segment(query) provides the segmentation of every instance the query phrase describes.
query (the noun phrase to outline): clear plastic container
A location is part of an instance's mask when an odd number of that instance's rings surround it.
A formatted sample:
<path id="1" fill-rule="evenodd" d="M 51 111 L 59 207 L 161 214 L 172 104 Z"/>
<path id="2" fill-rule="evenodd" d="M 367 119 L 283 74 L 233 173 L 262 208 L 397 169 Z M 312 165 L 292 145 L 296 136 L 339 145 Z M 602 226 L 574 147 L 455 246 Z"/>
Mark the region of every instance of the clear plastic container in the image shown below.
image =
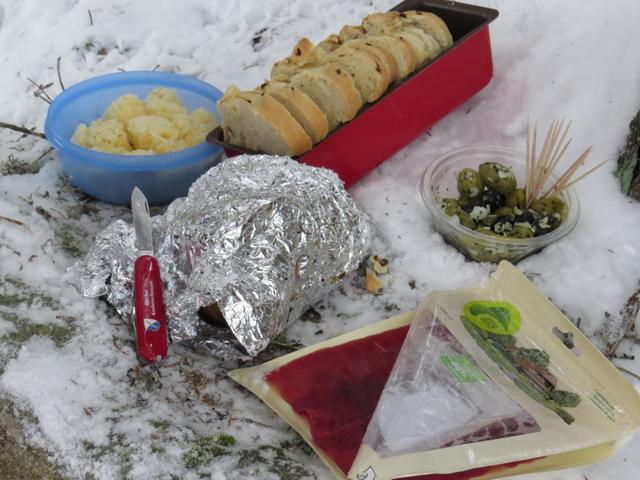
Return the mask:
<path id="1" fill-rule="evenodd" d="M 436 229 L 448 243 L 454 246 L 468 258 L 477 261 L 497 262 L 505 260 L 515 263 L 536 252 L 567 235 L 576 225 L 580 215 L 580 209 L 578 199 L 573 189 L 569 188 L 562 193 L 561 197 L 569 207 L 568 217 L 558 228 L 547 234 L 536 237 L 521 239 L 493 236 L 477 232 L 461 225 L 455 217 L 448 217 L 440 206 L 440 199 L 448 197 L 457 197 L 457 175 L 465 167 L 477 169 L 480 164 L 486 162 L 497 162 L 512 168 L 519 186 L 524 185 L 526 160 L 523 153 L 509 148 L 494 146 L 474 146 L 451 151 L 435 159 L 426 170 L 421 181 L 421 192 L 423 200 L 432 218 Z M 545 188 L 550 186 L 557 178 L 552 176 Z"/>
<path id="2" fill-rule="evenodd" d="M 151 204 L 165 204 L 178 197 L 186 195 L 189 187 L 199 176 L 222 159 L 222 148 L 204 142 L 196 146 L 172 153 L 156 155 L 124 155 L 110 154 L 91 150 L 72 143 L 70 139 L 80 122 L 88 124 L 101 117 L 112 101 L 125 94 L 135 94 L 143 98 L 156 87 L 166 87 L 176 90 L 184 106 L 190 111 L 202 107 L 217 114 L 216 101 L 222 97 L 221 91 L 207 83 L 187 76 L 165 72 L 140 71 L 115 73 L 92 78 L 78 83 L 68 88 L 55 98 L 50 106 L 45 124 L 45 131 L 47 138 L 58 152 L 65 173 L 70 177 L 73 184 L 92 196 L 111 203 L 128 204 L 132 190 L 136 186 L 144 192 Z"/>

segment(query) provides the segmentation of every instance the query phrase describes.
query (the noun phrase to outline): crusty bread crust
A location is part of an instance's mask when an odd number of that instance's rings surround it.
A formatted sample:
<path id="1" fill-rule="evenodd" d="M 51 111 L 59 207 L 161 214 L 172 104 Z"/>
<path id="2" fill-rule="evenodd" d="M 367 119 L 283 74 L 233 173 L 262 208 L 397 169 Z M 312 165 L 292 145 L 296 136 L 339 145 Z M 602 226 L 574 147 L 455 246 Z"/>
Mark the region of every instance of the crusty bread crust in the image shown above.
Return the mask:
<path id="1" fill-rule="evenodd" d="M 345 43 L 351 40 L 363 37 L 368 34 L 366 30 L 362 25 L 355 26 L 349 25 L 345 25 L 340 31 L 338 36 L 341 42 Z"/>
<path id="2" fill-rule="evenodd" d="M 388 86 L 388 79 L 381 71 L 378 62 L 368 52 L 360 50 L 352 42 L 348 42 L 327 57 L 331 61 L 337 63 L 345 70 L 353 76 L 357 87 L 361 95 L 363 102 L 372 102 L 378 99 L 386 90 Z"/>
<path id="3" fill-rule="evenodd" d="M 261 87 L 265 92 L 269 94 L 283 105 L 305 130 L 314 144 L 325 138 L 329 131 L 329 125 L 326 115 L 310 97 L 300 90 L 286 83 L 266 82 Z"/>
<path id="4" fill-rule="evenodd" d="M 431 60 L 439 55 L 443 51 L 440 45 L 434 37 L 423 30 L 415 26 L 411 25 L 406 25 L 403 27 L 403 31 L 405 34 L 410 33 L 414 35 L 419 38 L 423 45 L 426 52 L 426 60 Z"/>
<path id="5" fill-rule="evenodd" d="M 330 53 L 342 46 L 343 42 L 339 36 L 335 34 L 330 34 L 326 39 L 322 41 L 318 44 L 318 48 L 319 48 L 328 53 Z"/>
<path id="6" fill-rule="evenodd" d="M 322 65 L 325 61 L 325 52 L 321 49 L 317 48 L 309 39 L 305 37 L 300 40 L 294 47 L 290 56 L 274 64 L 271 73 L 271 78 L 280 81 L 286 81 L 298 72 L 302 68 L 310 68 Z"/>
<path id="7" fill-rule="evenodd" d="M 418 57 L 407 42 L 391 35 L 370 33 L 363 25 L 356 26 L 346 25 L 341 29 L 338 37 L 344 45 L 352 40 L 365 38 L 368 42 L 390 54 L 395 59 L 396 70 L 395 81 L 399 81 L 415 70 L 418 63 Z"/>
<path id="8" fill-rule="evenodd" d="M 397 67 L 396 81 L 400 81 L 415 70 L 417 66 L 417 58 L 409 45 L 405 42 L 396 37 L 388 35 L 367 35 L 366 40 L 375 46 L 389 52 L 395 59 Z"/>
<path id="9" fill-rule="evenodd" d="M 340 65 L 333 63 L 328 63 L 320 67 L 308 69 L 303 69 L 291 79 L 291 85 L 304 91 L 317 103 L 326 114 L 329 122 L 330 130 L 354 118 L 363 102 L 355 85 L 354 79 L 348 74 L 340 69 Z"/>
<path id="10" fill-rule="evenodd" d="M 417 63 L 419 64 L 431 58 L 431 52 L 425 39 L 426 34 L 420 28 L 415 30 L 404 28 L 413 25 L 405 18 L 400 17 L 400 12 L 394 12 L 376 13 L 368 15 L 363 21 L 363 25 L 366 30 L 372 34 L 386 34 L 398 38 L 404 42 L 410 47 L 417 59 Z"/>
<path id="11" fill-rule="evenodd" d="M 372 57 L 378 66 L 380 71 L 384 77 L 386 85 L 385 89 L 394 81 L 397 75 L 398 67 L 395 59 L 392 54 L 385 49 L 377 47 L 368 41 L 366 37 L 349 41 L 348 45 L 352 46 L 360 50 L 365 52 Z"/>
<path id="12" fill-rule="evenodd" d="M 348 73 L 342 71 L 337 64 L 330 62 L 317 69 L 320 73 L 335 82 L 336 84 L 343 94 L 346 101 L 346 117 L 348 117 L 341 121 L 348 121 L 354 118 L 358 111 L 362 106 L 362 102 L 354 80 Z"/>
<path id="13" fill-rule="evenodd" d="M 404 12 L 398 15 L 402 19 L 420 28 L 434 37 L 437 41 L 443 51 L 449 48 L 453 43 L 453 38 L 448 28 L 443 20 L 433 13 L 412 10 Z"/>
<path id="14" fill-rule="evenodd" d="M 268 94 L 262 93 L 241 91 L 234 87 L 230 87 L 219 102 L 218 106 L 222 119 L 222 126 L 225 139 L 229 138 L 231 143 L 239 140 L 249 148 L 271 154 L 295 156 L 301 155 L 312 148 L 311 139 L 285 107 Z M 257 123 L 260 128 L 272 138 L 261 138 L 256 135 L 242 135 L 249 126 L 250 122 Z M 275 139 L 282 141 L 269 141 Z M 236 121 L 241 123 L 236 126 Z"/>
<path id="15" fill-rule="evenodd" d="M 377 12 L 366 16 L 363 20 L 362 25 L 368 33 L 375 34 L 381 34 L 398 29 L 401 25 L 397 16 L 399 12 Z"/>

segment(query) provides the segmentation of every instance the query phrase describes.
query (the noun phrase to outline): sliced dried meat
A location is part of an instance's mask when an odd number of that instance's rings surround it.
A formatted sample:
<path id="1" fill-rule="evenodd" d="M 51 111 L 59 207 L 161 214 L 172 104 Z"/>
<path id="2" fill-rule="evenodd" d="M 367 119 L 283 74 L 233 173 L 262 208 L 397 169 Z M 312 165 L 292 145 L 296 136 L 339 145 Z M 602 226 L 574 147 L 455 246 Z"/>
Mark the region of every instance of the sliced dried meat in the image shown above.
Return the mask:
<path id="1" fill-rule="evenodd" d="M 327 454 L 346 475 L 355 457 L 408 331 L 406 326 L 328 348 L 322 349 L 293 361 L 269 373 L 266 378 L 267 382 L 278 391 L 295 412 L 307 419 L 314 443 Z M 536 431 L 538 427 L 534 419 L 519 409 L 518 415 L 501 418 L 471 432 L 451 440 L 451 445 L 481 441 Z M 483 474 L 505 465 L 478 469 L 447 475 L 430 475 L 414 477 L 418 480 L 466 480 Z M 434 339 L 448 344 L 454 354 L 463 354 L 464 349 L 444 325 L 436 324 L 432 331 Z M 516 466 L 518 462 L 506 466 Z"/>
<path id="2" fill-rule="evenodd" d="M 360 446 L 369 422 L 408 331 L 406 326 L 333 347 L 320 350 L 291 362 L 269 373 L 265 380 L 275 387 L 296 412 L 308 420 L 313 440 L 339 467 L 346 475 Z"/>

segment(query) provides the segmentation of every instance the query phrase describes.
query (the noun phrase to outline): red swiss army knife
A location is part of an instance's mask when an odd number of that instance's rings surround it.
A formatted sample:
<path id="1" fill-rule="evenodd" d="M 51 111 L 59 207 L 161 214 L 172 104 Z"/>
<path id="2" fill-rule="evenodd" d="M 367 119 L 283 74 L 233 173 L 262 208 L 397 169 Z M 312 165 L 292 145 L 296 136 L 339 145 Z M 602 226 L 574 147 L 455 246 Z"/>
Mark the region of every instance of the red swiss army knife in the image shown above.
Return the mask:
<path id="1" fill-rule="evenodd" d="M 131 201 L 136 238 L 137 258 L 134 265 L 134 321 L 138 355 L 145 363 L 155 364 L 167 357 L 168 350 L 168 337 L 159 264 L 157 260 L 153 255 L 152 232 L 152 226 L 147 199 L 141 190 L 136 187 L 132 192 Z"/>

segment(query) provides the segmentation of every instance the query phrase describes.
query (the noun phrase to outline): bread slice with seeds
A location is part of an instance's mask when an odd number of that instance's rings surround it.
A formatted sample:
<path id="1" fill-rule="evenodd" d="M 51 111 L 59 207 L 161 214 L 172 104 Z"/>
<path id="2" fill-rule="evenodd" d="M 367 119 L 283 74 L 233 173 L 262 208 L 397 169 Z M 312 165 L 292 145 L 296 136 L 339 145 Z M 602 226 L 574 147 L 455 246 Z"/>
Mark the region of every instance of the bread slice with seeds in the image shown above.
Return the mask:
<path id="1" fill-rule="evenodd" d="M 345 26 L 339 35 L 331 35 L 319 44 L 318 49 L 327 52 L 334 52 L 348 43 L 351 46 L 357 46 L 359 50 L 364 51 L 375 60 L 383 74 L 388 78 L 390 83 L 395 79 L 398 67 L 393 55 L 385 49 L 376 46 L 371 43 L 365 41 L 366 31 L 362 26 Z"/>
<path id="2" fill-rule="evenodd" d="M 453 43 L 452 36 L 445 23 L 441 18 L 430 12 L 426 12 L 411 10 L 412 11 L 400 12 L 393 11 L 389 12 L 372 14 L 366 17 L 363 22 L 363 26 L 368 30 L 378 30 L 395 31 L 399 28 L 405 27 L 406 30 L 415 29 L 412 33 L 417 33 L 428 46 L 429 53 L 428 58 L 433 58 L 450 47 Z M 425 35 L 420 35 L 421 31 Z"/>
<path id="3" fill-rule="evenodd" d="M 426 43 L 421 35 L 418 35 L 414 32 L 401 28 L 389 34 L 405 42 L 409 45 L 416 57 L 418 66 L 431 58 L 431 53 L 428 48 Z"/>
<path id="4" fill-rule="evenodd" d="M 347 71 L 343 71 L 338 64 L 327 61 L 327 53 L 314 45 L 308 39 L 304 38 L 296 44 L 290 57 L 274 65 L 271 74 L 271 79 L 277 81 L 288 81 L 291 86 L 300 90 L 311 98 L 326 115 L 330 130 L 347 121 L 352 119 L 362 105 L 362 100 L 354 79 Z"/>
<path id="5" fill-rule="evenodd" d="M 320 108 L 309 96 L 302 91 L 286 83 L 271 81 L 261 85 L 261 90 L 267 93 L 283 105 L 308 134 L 314 144 L 325 138 L 329 130 L 329 126 L 326 114 Z"/>
<path id="6" fill-rule="evenodd" d="M 366 38 L 367 41 L 375 46 L 388 52 L 393 56 L 397 66 L 397 73 L 394 81 L 400 81 L 415 70 L 417 63 L 417 58 L 409 44 L 398 38 L 388 35 L 375 35 L 369 34 L 363 26 L 351 26 L 347 25 L 340 31 L 339 38 L 343 44 L 351 40 L 359 38 Z"/>
<path id="7" fill-rule="evenodd" d="M 427 53 L 425 60 L 431 60 L 437 57 L 442 53 L 442 49 L 440 45 L 435 38 L 431 35 L 425 32 L 421 29 L 417 27 L 410 25 L 406 25 L 402 27 L 402 32 L 405 34 L 410 33 L 420 38 L 424 46 L 423 48 Z"/>
<path id="8" fill-rule="evenodd" d="M 362 26 L 369 34 L 379 34 L 399 28 L 401 24 L 397 15 L 398 12 L 377 12 L 367 15 L 362 22 Z"/>
<path id="9" fill-rule="evenodd" d="M 417 66 L 417 58 L 410 46 L 405 42 L 399 38 L 388 35 L 370 35 L 366 37 L 368 42 L 372 43 L 376 47 L 381 48 L 389 52 L 395 59 L 397 67 L 396 81 L 400 81 L 414 71 Z"/>
<path id="10" fill-rule="evenodd" d="M 399 13 L 398 16 L 405 24 L 409 23 L 421 29 L 425 32 L 433 36 L 440 46 L 442 51 L 448 49 L 453 43 L 453 38 L 445 22 L 439 17 L 431 12 L 427 12 L 411 10 Z"/>
<path id="11" fill-rule="evenodd" d="M 320 108 L 327 116 L 330 131 L 343 122 L 349 121 L 354 118 L 363 103 L 352 76 L 341 69 L 339 64 L 329 62 L 319 67 L 302 69 L 291 78 L 290 85 L 305 92 Z"/>
<path id="12" fill-rule="evenodd" d="M 386 90 L 389 84 L 388 79 L 382 72 L 380 65 L 370 53 L 359 49 L 349 41 L 328 56 L 329 60 L 339 65 L 341 69 L 349 73 L 354 79 L 357 88 L 361 96 L 363 103 L 372 102 L 378 99 Z"/>
<path id="13" fill-rule="evenodd" d="M 294 47 L 290 56 L 274 64 L 271 71 L 271 79 L 279 81 L 287 81 L 302 68 L 312 68 L 322 65 L 326 60 L 326 55 L 324 51 L 318 48 L 307 38 L 302 38 Z"/>
<path id="14" fill-rule="evenodd" d="M 365 52 L 371 56 L 375 61 L 380 71 L 383 75 L 388 86 L 394 81 L 397 75 L 398 67 L 393 55 L 386 50 L 375 46 L 365 37 L 349 41 L 348 45 Z"/>
<path id="15" fill-rule="evenodd" d="M 351 40 L 364 37 L 368 33 L 364 26 L 360 25 L 355 26 L 351 25 L 345 25 L 340 31 L 338 35 L 339 38 L 342 43 L 345 43 Z"/>
<path id="16" fill-rule="evenodd" d="M 252 150 L 269 154 L 295 156 L 301 155 L 312 148 L 311 138 L 298 123 L 283 105 L 268 94 L 264 93 L 241 91 L 236 86 L 232 86 L 227 89 L 222 99 L 218 103 L 218 110 L 221 116 L 221 124 L 226 142 Z"/>
<path id="17" fill-rule="evenodd" d="M 384 13 L 376 13 L 366 16 L 363 20 L 363 28 L 371 35 L 388 35 L 397 38 L 405 43 L 412 51 L 415 57 L 418 65 L 431 58 L 431 54 L 423 37 L 422 32 L 418 34 L 414 31 L 405 29 L 400 17 L 398 17 L 397 12 L 388 12 Z"/>

